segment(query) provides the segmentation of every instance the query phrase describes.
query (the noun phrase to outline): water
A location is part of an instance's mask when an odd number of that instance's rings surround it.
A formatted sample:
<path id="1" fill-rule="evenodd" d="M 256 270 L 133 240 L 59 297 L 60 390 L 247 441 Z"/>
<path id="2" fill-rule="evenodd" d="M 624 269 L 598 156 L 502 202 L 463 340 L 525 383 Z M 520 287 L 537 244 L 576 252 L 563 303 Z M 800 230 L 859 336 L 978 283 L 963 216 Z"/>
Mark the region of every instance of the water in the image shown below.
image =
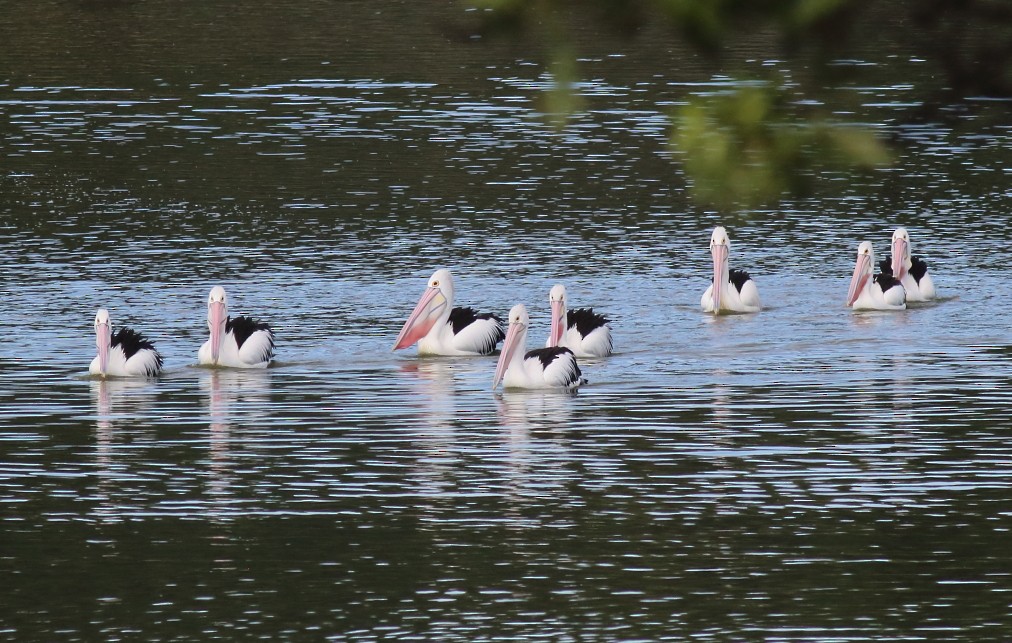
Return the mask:
<path id="1" fill-rule="evenodd" d="M 662 35 L 587 44 L 588 109 L 560 134 L 539 120 L 540 66 L 505 42 L 479 47 L 445 43 L 431 25 L 407 33 L 391 26 L 421 18 L 399 3 L 344 3 L 340 20 L 313 3 L 241 13 L 226 25 L 156 3 L 64 6 L 42 1 L 2 28 L 13 53 L 1 82 L 0 331 L 0 570 L 0 632 L 9 640 L 379 639 L 720 640 L 1002 640 L 1010 635 L 1009 529 L 1012 525 L 1008 323 L 1009 132 L 1001 103 L 958 114 L 952 123 L 897 126 L 898 162 L 877 175 L 826 180 L 845 185 L 773 210 L 721 217 L 687 201 L 684 177 L 666 155 L 666 113 L 688 94 L 727 84 L 696 62 L 675 74 Z M 581 361 L 591 384 L 575 394 L 491 392 L 494 358 L 422 359 L 389 348 L 432 270 L 452 267 L 460 303 L 503 314 L 517 301 L 528 304 L 538 344 L 548 332 L 547 290 L 562 280 L 574 306 L 590 305 L 612 318 L 617 352 L 609 359 Z M 897 313 L 852 313 L 842 305 L 858 241 L 868 238 L 884 253 L 894 226 L 909 227 L 915 252 L 928 260 L 942 299 Z M 279 362 L 266 372 L 214 371 L 193 366 L 206 333 L 205 301 L 211 284 L 226 286 L 233 309 L 271 321 L 278 334 Z M 156 381 L 94 381 L 85 376 L 94 348 L 91 319 L 99 306 L 150 336 L 166 358 L 167 373 Z M 768 308 L 758 315 L 709 318 L 697 309 L 710 275 L 706 241 L 718 221 L 730 228 L 732 264 L 752 271 Z M 910 96 L 917 60 L 893 51 L 861 61 L 882 83 L 848 88 L 863 120 L 888 128 Z M 42 15 L 50 22 L 28 39 L 24 25 Z M 127 51 L 115 56 L 100 44 L 113 36 Z M 741 59 L 772 60 L 758 44 Z"/>

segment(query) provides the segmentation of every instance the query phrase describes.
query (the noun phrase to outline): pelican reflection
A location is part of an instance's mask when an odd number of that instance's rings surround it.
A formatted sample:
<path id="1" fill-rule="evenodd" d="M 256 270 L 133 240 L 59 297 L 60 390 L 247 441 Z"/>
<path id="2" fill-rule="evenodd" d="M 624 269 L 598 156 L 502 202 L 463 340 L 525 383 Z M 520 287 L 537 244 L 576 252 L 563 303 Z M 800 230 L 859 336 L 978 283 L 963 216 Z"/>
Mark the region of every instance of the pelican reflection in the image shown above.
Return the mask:
<path id="1" fill-rule="evenodd" d="M 130 503 L 140 497 L 139 489 L 129 487 L 139 481 L 136 471 L 131 471 L 126 449 L 140 441 L 139 430 L 147 424 L 142 420 L 150 415 L 150 408 L 156 403 L 157 383 L 151 380 L 123 378 L 105 378 L 89 381 L 91 399 L 95 417 L 95 432 L 96 496 L 98 500 L 95 510 L 97 517 L 103 521 L 121 521 L 131 511 Z"/>

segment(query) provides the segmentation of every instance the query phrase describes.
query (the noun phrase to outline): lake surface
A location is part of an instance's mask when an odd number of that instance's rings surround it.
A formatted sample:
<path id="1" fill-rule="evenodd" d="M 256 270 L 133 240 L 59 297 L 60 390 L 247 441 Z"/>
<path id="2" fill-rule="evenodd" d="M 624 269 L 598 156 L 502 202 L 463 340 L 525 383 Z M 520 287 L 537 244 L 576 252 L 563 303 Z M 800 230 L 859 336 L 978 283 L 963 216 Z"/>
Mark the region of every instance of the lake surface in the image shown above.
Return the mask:
<path id="1" fill-rule="evenodd" d="M 720 216 L 689 201 L 683 173 L 667 152 L 668 113 L 691 94 L 734 86 L 653 31 L 632 42 L 582 32 L 585 110 L 561 133 L 545 126 L 538 110 L 547 79 L 530 43 L 462 44 L 441 36 L 458 9 L 391 2 L 233 4 L 228 17 L 190 3 L 65 3 L 43 0 L 4 20 L 0 77 L 0 566 L 0 637 L 11 640 L 553 640 L 982 641 L 1012 637 L 1012 475 L 1009 301 L 1012 138 L 1006 103 L 978 99 L 943 123 L 899 124 L 924 65 L 914 52 L 884 46 L 849 64 L 869 67 L 865 80 L 843 89 L 859 118 L 899 140 L 892 168 L 859 177 L 828 176 L 816 195 L 763 211 Z M 565 282 L 572 307 L 592 306 L 612 319 L 617 354 L 581 363 L 590 384 L 575 394 L 491 391 L 495 358 L 427 359 L 389 349 L 430 274 L 441 266 L 454 270 L 458 302 L 502 315 L 517 301 L 528 305 L 538 346 L 548 332 L 548 289 Z M 942 299 L 895 313 L 851 313 L 843 304 L 858 242 L 869 238 L 883 254 L 896 225 L 908 226 L 915 253 L 927 259 Z M 251 313 L 274 325 L 279 362 L 264 373 L 195 368 L 206 330 L 206 294 L 215 283 L 228 288 L 232 313 Z M 159 380 L 88 379 L 98 307 L 151 337 L 167 362 Z M 708 317 L 698 307 L 710 277 L 708 234 L 720 222 L 732 236 L 731 264 L 752 272 L 767 308 L 757 315 Z M 735 66 L 785 65 L 759 35 L 736 51 Z"/>

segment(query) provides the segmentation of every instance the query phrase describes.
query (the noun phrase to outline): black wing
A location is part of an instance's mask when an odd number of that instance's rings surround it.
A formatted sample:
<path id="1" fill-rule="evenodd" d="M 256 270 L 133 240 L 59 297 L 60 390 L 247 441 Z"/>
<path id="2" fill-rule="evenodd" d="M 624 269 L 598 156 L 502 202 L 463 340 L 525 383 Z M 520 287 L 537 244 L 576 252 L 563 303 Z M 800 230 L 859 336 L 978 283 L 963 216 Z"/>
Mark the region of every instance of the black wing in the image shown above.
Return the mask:
<path id="1" fill-rule="evenodd" d="M 581 336 L 586 337 L 594 330 L 610 322 L 610 320 L 601 315 L 594 313 L 592 308 L 571 310 L 567 312 L 567 327 L 576 327 Z"/>
<path id="2" fill-rule="evenodd" d="M 501 319 L 496 315 L 487 313 L 481 314 L 469 307 L 456 307 L 451 310 L 448 321 L 452 325 L 454 334 L 458 333 L 471 324 L 480 319 L 484 320 L 493 319 L 501 325 Z"/>
<path id="3" fill-rule="evenodd" d="M 155 350 L 153 344 L 149 341 L 141 334 L 129 328 L 123 327 L 111 336 L 111 347 L 120 346 L 128 360 L 140 350 L 145 349 Z"/>
<path id="4" fill-rule="evenodd" d="M 917 257 L 912 257 L 911 260 L 912 265 L 908 272 L 918 284 L 920 281 L 927 272 L 928 268 L 926 262 Z"/>
<path id="5" fill-rule="evenodd" d="M 891 258 L 886 258 L 882 259 L 879 263 L 880 273 L 887 276 L 892 277 Z"/>
<path id="6" fill-rule="evenodd" d="M 119 346 L 128 360 L 140 351 L 144 349 L 151 350 L 154 354 L 157 366 L 157 369 L 152 373 L 149 368 L 148 375 L 155 375 L 163 367 L 163 358 L 154 347 L 152 343 L 141 334 L 129 328 L 123 327 L 111 336 L 111 347 L 115 347 Z"/>
<path id="7" fill-rule="evenodd" d="M 928 268 L 926 262 L 917 257 L 911 257 L 911 267 L 908 272 L 918 284 L 927 272 Z M 891 258 L 884 258 L 879 263 L 880 272 L 884 275 L 892 276 L 891 263 Z"/>
<path id="8" fill-rule="evenodd" d="M 879 285 L 883 293 L 889 290 L 890 288 L 901 285 L 899 281 L 893 277 L 891 273 L 882 272 L 874 277 L 874 281 Z"/>
<path id="9" fill-rule="evenodd" d="M 234 318 L 229 317 L 226 321 L 225 330 L 226 335 L 230 332 L 234 334 L 238 348 L 241 348 L 244 342 L 257 331 L 267 331 L 270 339 L 270 347 L 272 353 L 274 348 L 274 334 L 267 323 L 259 322 L 248 316 L 241 316 Z"/>
<path id="10" fill-rule="evenodd" d="M 572 356 L 573 354 L 571 350 L 565 347 L 560 347 L 556 346 L 536 349 L 529 351 L 525 354 L 524 359 L 536 358 L 541 361 L 543 368 L 547 368 L 561 355 L 568 354 Z M 568 374 L 567 372 L 566 385 L 583 383 L 582 373 L 574 357 L 567 362 L 572 366 Z"/>
<path id="11" fill-rule="evenodd" d="M 743 270 L 735 269 L 729 269 L 729 279 L 739 293 L 740 293 L 745 283 L 751 279 L 749 273 Z"/>
<path id="12" fill-rule="evenodd" d="M 490 336 L 489 343 L 484 350 L 478 351 L 484 354 L 494 351 L 497 344 L 505 339 L 505 332 L 502 327 L 502 320 L 498 316 L 488 313 L 477 313 L 473 308 L 467 307 L 456 307 L 452 309 L 447 323 L 451 324 L 453 331 L 455 335 L 478 320 L 494 320 L 496 323 L 496 330 L 494 334 Z"/>

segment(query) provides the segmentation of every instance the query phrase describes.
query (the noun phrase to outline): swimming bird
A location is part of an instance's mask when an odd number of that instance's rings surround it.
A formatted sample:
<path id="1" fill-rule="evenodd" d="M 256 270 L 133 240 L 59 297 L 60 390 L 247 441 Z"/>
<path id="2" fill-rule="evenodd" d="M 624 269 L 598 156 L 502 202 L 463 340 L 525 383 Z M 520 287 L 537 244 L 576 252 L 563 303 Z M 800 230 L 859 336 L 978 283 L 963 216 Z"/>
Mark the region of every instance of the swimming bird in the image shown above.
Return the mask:
<path id="1" fill-rule="evenodd" d="M 122 327 L 116 333 L 112 333 L 109 311 L 105 309 L 98 309 L 94 323 L 96 336 L 97 355 L 88 367 L 91 374 L 104 376 L 141 376 L 148 377 L 157 375 L 162 371 L 163 359 L 151 343 L 139 333 L 129 328 Z"/>
<path id="2" fill-rule="evenodd" d="M 551 320 L 550 334 L 545 347 L 563 346 L 570 349 L 578 357 L 602 357 L 612 354 L 613 344 L 608 319 L 601 315 L 594 313 L 592 308 L 585 308 L 567 311 L 567 293 L 564 285 L 558 283 L 550 290 Z"/>
<path id="3" fill-rule="evenodd" d="M 762 309 L 756 285 L 747 272 L 727 267 L 730 248 L 729 238 L 724 227 L 718 225 L 713 231 L 710 242 L 710 250 L 713 260 L 713 282 L 702 296 L 700 303 L 703 311 L 718 314 L 722 312 L 757 312 Z"/>
<path id="4" fill-rule="evenodd" d="M 398 335 L 392 350 L 398 350 L 418 343 L 418 354 L 451 356 L 464 355 L 486 355 L 494 352 L 496 346 L 505 336 L 500 318 L 492 314 L 479 314 L 473 308 L 452 307 L 454 294 L 453 278 L 449 270 L 441 269 L 433 273 L 424 292 Z"/>
<path id="5" fill-rule="evenodd" d="M 867 240 L 859 244 L 855 268 L 850 283 L 846 304 L 855 310 L 902 310 L 906 308 L 906 297 L 903 285 L 889 273 L 884 271 L 872 277 L 874 266 L 874 256 L 872 243 Z"/>
<path id="6" fill-rule="evenodd" d="M 572 351 L 564 347 L 548 347 L 525 352 L 529 317 L 526 307 L 522 304 L 517 304 L 511 310 L 509 316 L 509 327 L 495 372 L 493 382 L 493 390 L 502 382 L 505 388 L 519 388 L 534 389 L 553 388 L 572 389 L 586 383 Z"/>
<path id="7" fill-rule="evenodd" d="M 896 229 L 892 236 L 892 248 L 891 259 L 884 258 L 880 263 L 881 273 L 891 275 L 898 279 L 906 292 L 906 301 L 926 301 L 934 299 L 936 295 L 935 287 L 932 279 L 928 272 L 927 264 L 919 258 L 911 256 L 909 235 L 906 229 L 901 227 Z"/>
<path id="8" fill-rule="evenodd" d="M 198 364 L 240 368 L 266 368 L 273 359 L 275 347 L 275 335 L 267 323 L 260 322 L 249 316 L 240 316 L 233 319 L 228 314 L 228 301 L 224 288 L 215 285 L 210 291 L 207 307 L 208 311 L 207 316 L 210 338 L 198 350 Z"/>

